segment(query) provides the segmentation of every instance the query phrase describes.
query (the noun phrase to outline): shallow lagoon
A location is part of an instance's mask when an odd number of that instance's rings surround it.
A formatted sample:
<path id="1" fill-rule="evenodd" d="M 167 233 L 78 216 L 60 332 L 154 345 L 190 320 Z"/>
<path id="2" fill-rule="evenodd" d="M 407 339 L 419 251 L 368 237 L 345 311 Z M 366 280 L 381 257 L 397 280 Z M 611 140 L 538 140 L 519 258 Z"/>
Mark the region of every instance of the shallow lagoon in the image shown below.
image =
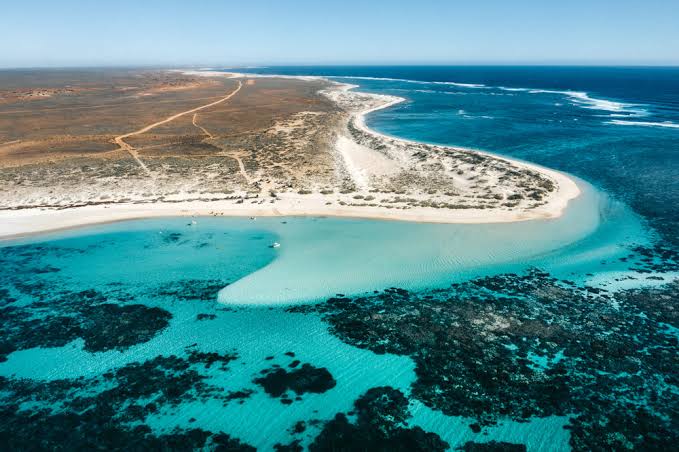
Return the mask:
<path id="1" fill-rule="evenodd" d="M 12 306 L 28 305 L 57 294 L 96 289 L 106 296 L 108 302 L 137 303 L 170 311 L 172 318 L 168 326 L 148 341 L 125 348 L 94 352 L 85 350 L 83 339 L 76 339 L 60 347 L 38 347 L 12 352 L 0 366 L 0 376 L 32 379 L 39 382 L 96 378 L 114 369 L 160 356 L 187 356 L 187 350 L 222 353 L 233 351 L 239 355 L 226 372 L 215 367 L 205 370 L 207 381 L 225 392 L 255 391 L 241 403 L 237 400 L 225 404 L 221 399 L 189 400 L 150 415 L 145 421 L 157 433 L 192 427 L 225 432 L 256 447 L 267 448 L 294 440 L 290 432 L 296 422 L 311 419 L 328 420 L 341 411 L 351 411 L 352 402 L 371 387 L 390 386 L 406 392 L 414 378 L 413 363 L 408 357 L 376 354 L 347 345 L 331 334 L 321 319 L 264 307 L 231 309 L 217 303 L 215 290 L 210 300 L 194 300 L 192 295 L 168 290 L 178 283 L 211 280 L 235 282 L 282 259 L 269 245 L 277 239 L 285 245 L 281 248 L 293 255 L 295 241 L 309 239 L 309 231 L 332 235 L 335 240 L 310 242 L 311 247 L 326 242 L 324 253 L 310 253 L 304 249 L 292 259 L 328 259 L 328 253 L 352 249 L 359 253 L 380 250 L 379 238 L 393 245 L 399 234 L 426 229 L 426 233 L 417 235 L 419 245 L 431 238 L 429 263 L 421 255 L 418 263 L 403 257 L 410 267 L 386 275 L 395 279 L 361 280 L 361 286 L 346 285 L 350 288 L 370 289 L 409 280 L 414 284 L 427 285 L 416 271 L 442 273 L 452 265 L 462 270 L 461 262 L 441 257 L 439 237 L 430 232 L 444 233 L 446 226 L 318 218 L 299 218 L 246 220 L 202 218 L 194 225 L 183 218 L 120 223 L 55 234 L 46 243 L 38 239 L 3 248 L 3 264 L 14 272 L 3 284 L 17 300 Z M 338 384 L 325 394 L 308 394 L 288 406 L 264 393 L 252 380 L 258 373 L 274 364 L 286 367 L 294 360 L 284 353 L 293 352 L 298 360 L 328 369 Z M 356 261 L 340 260 L 346 267 L 341 275 L 336 274 L 338 263 L 327 267 L 321 260 L 289 271 L 288 276 L 297 288 L 313 287 L 313 297 L 334 295 L 315 287 L 319 279 L 341 285 L 340 276 L 362 273 L 356 264 L 360 262 L 365 271 L 379 264 L 363 260 L 360 253 Z M 448 418 L 421 405 L 415 408 L 413 425 L 446 431 L 446 439 L 464 442 L 475 436 L 468 428 L 469 419 Z M 540 435 L 530 440 L 567 447 L 567 435 L 562 420 L 539 421 Z M 528 434 L 531 426 L 508 421 L 487 431 L 486 440 L 513 440 Z M 46 293 L 28 295 L 11 287 L 14 279 L 35 287 L 47 282 Z M 57 314 L 59 307 L 35 312 L 45 317 Z M 355 247 L 355 241 L 367 238 L 372 247 Z M 380 262 L 394 262 L 394 255 L 380 257 Z M 305 442 L 314 438 L 314 429 L 309 427 Z M 94 384 L 94 391 L 107 389 L 105 384 Z M 201 313 L 209 319 L 196 320 Z M 455 226 L 448 231 L 455 238 Z M 274 305 L 283 300 L 270 299 Z"/>
<path id="2" fill-rule="evenodd" d="M 276 249 L 276 258 L 272 263 L 232 284 L 220 292 L 219 302 L 230 304 L 298 303 L 319 300 L 336 293 L 353 294 L 394 286 L 413 290 L 435 287 L 470 278 L 503 272 L 521 271 L 531 265 L 548 266 L 551 271 L 560 270 L 574 272 L 626 252 L 620 245 L 634 243 L 645 246 L 648 240 L 638 218 L 621 204 L 612 202 L 582 181 L 583 194 L 571 203 L 562 217 L 553 220 L 500 224 L 471 224 L 451 225 L 336 219 L 291 218 L 283 223 L 277 219 L 257 219 L 258 224 L 274 232 L 282 246 Z M 606 215 L 606 221 L 601 224 L 601 215 Z M 580 243 L 588 239 L 586 246 Z"/>
<path id="3" fill-rule="evenodd" d="M 2 250 L 3 266 L 10 270 L 2 282 L 15 309 L 25 308 L 39 321 L 64 314 L 73 315 L 71 305 L 48 301 L 94 289 L 108 303 L 141 305 L 170 312 L 172 320 L 148 339 L 129 345 L 113 345 L 95 351 L 77 334 L 60 346 L 19 347 L 0 364 L 0 375 L 13 379 L 28 378 L 40 383 L 94 379 L 85 389 L 73 388 L 74 393 L 101 393 L 118 381 L 101 381 L 102 375 L 159 357 L 176 356 L 188 360 L 194 352 L 235 355 L 224 367 L 193 363 L 205 384 L 218 388 L 217 392 L 196 386 L 189 389 L 192 395 L 164 405 L 142 418 L 155 434 L 171 434 L 177 428 L 224 432 L 253 446 L 267 449 L 296 440 L 307 445 L 337 412 L 351 412 L 354 401 L 371 388 L 389 386 L 408 394 L 416 377 L 411 358 L 378 353 L 348 345 L 331 332 L 319 316 L 287 312 L 281 305 L 320 301 L 339 293 L 351 296 L 395 286 L 411 290 L 428 289 L 487 275 L 522 271 L 535 266 L 572 276 L 604 270 L 601 262 L 629 254 L 629 243 L 646 244 L 638 218 L 585 185 L 586 192 L 557 220 L 485 225 L 442 225 L 329 218 L 259 218 L 255 220 L 219 218 L 175 218 L 131 221 L 57 233 L 8 244 Z M 524 443 L 536 449 L 568 450 L 567 417 L 552 416 L 525 423 L 507 419 L 485 427 L 482 437 L 470 430 L 471 418 L 447 416 L 412 400 L 410 425 L 436 432 L 453 447 L 471 441 L 503 441 Z M 294 360 L 328 370 L 336 384 L 328 391 L 280 398 L 268 395 L 254 379 L 274 368 L 291 369 Z M 125 404 L 143 404 L 154 397 L 143 393 L 126 395 Z M 293 433 L 299 420 L 308 423 L 303 434 Z M 60 405 L 58 400 L 47 399 L 43 403 Z M 45 301 L 48 305 L 33 309 L 32 305 Z M 275 240 L 283 245 L 279 248 L 269 247 Z M 20 406 L 35 408 L 34 401 Z"/>

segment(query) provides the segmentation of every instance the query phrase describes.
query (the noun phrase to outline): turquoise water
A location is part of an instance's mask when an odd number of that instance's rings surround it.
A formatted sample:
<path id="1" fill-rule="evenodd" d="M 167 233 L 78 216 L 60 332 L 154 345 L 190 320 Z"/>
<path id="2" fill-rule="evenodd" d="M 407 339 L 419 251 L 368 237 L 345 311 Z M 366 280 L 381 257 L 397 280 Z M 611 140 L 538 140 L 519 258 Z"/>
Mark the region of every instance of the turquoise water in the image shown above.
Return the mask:
<path id="1" fill-rule="evenodd" d="M 148 416 L 145 421 L 157 435 L 195 426 L 212 431 L 222 431 L 264 450 L 295 439 L 289 432 L 298 420 L 329 420 L 338 412 L 351 410 L 352 402 L 371 387 L 390 386 L 408 393 L 410 383 L 415 379 L 413 362 L 407 357 L 375 353 L 350 346 L 333 336 L 321 319 L 267 307 L 232 308 L 216 303 L 216 290 L 204 301 L 197 294 L 181 295 L 181 289 L 197 286 L 199 281 L 219 281 L 218 285 L 239 282 L 272 268 L 285 276 L 257 276 L 261 290 L 238 288 L 243 303 L 263 303 L 262 293 L 277 295 L 281 290 L 278 282 L 266 283 L 269 278 L 283 278 L 288 287 L 303 297 L 320 297 L 342 287 L 361 291 L 399 282 L 421 287 L 424 273 L 438 274 L 438 285 L 450 269 L 469 274 L 506 271 L 516 265 L 508 255 L 531 236 L 513 225 L 493 225 L 485 228 L 497 245 L 511 238 L 505 248 L 495 253 L 489 243 L 464 250 L 459 249 L 479 228 L 322 218 L 199 219 L 195 226 L 183 218 L 118 223 L 51 235 L 47 243 L 37 239 L 1 249 L 3 264 L 12 271 L 3 277 L 3 284 L 16 299 L 11 307 L 30 306 L 39 300 L 48 301 L 48 306 L 31 312 L 44 318 L 60 314 L 64 307 L 49 307 L 49 300 L 88 289 L 98 290 L 109 302 L 141 304 L 166 310 L 173 316 L 168 326 L 149 340 L 120 349 L 88 351 L 81 337 L 57 347 L 40 346 L 14 351 L 0 365 L 0 376 L 43 382 L 94 379 L 110 370 L 162 356 L 187 356 L 187 350 L 222 353 L 234 350 L 238 356 L 225 371 L 215 367 L 201 370 L 209 384 L 217 386 L 221 392 L 254 391 L 242 404 L 218 399 L 188 400 Z M 255 375 L 274 364 L 285 366 L 293 360 L 284 353 L 294 351 L 295 358 L 329 370 L 338 384 L 325 394 L 308 394 L 289 406 L 263 392 L 252 380 Z M 486 431 L 485 439 L 509 441 L 530 436 L 533 444 L 567 449 L 568 438 L 562 417 L 535 420 L 542 433 L 529 436 L 530 424 L 507 420 Z M 413 407 L 414 424 L 442 433 L 450 444 L 464 443 L 474 437 L 467 426 L 472 420 L 444 416 L 420 404 Z M 520 251 L 544 259 L 545 250 L 558 248 L 563 239 L 547 236 L 542 244 Z M 572 222 L 525 226 L 537 230 L 542 226 L 552 232 L 573 227 Z M 584 230 L 576 229 L 570 241 L 587 235 L 596 224 L 587 224 Z M 86 391 L 104 391 L 111 386 L 97 381 Z M 302 442 L 310 442 L 319 429 L 309 428 Z M 488 262 L 497 256 L 497 268 L 491 271 Z M 274 304 L 292 296 L 283 291 L 283 299 L 271 298 Z M 283 246 L 275 250 L 268 245 L 278 240 Z M 199 314 L 215 316 L 207 320 L 196 320 Z M 313 265 L 294 266 L 293 262 L 309 262 Z M 396 246 L 395 254 L 380 252 Z M 329 267 L 320 261 L 335 260 Z M 30 286 L 17 288 L 17 281 Z M 352 282 L 342 286 L 342 278 Z M 282 270 L 274 269 L 283 262 Z"/>
<path id="2" fill-rule="evenodd" d="M 277 219 L 258 219 L 257 224 L 268 228 L 276 234 L 282 247 L 276 249 L 276 260 L 228 286 L 219 293 L 219 301 L 228 304 L 285 304 L 317 301 L 335 293 L 356 294 L 393 286 L 414 290 L 441 286 L 478 276 L 523 270 L 530 266 L 539 266 L 555 272 L 577 272 L 582 275 L 597 267 L 603 259 L 616 259 L 628 253 L 627 243 L 647 244 L 649 240 L 638 218 L 622 205 L 608 200 L 586 183 L 580 182 L 584 194 L 570 204 L 565 215 L 555 220 L 500 224 L 445 225 L 378 221 L 292 218 L 283 223 Z M 609 217 L 601 225 L 602 211 Z"/>
<path id="3" fill-rule="evenodd" d="M 37 441 L 76 450 L 93 443 L 112 449 L 214 448 L 228 440 L 270 451 L 276 446 L 350 449 L 349 441 L 386 443 L 393 440 L 410 450 L 439 448 L 414 429 L 430 432 L 453 449 L 474 443 L 503 442 L 526 446 L 528 450 L 587 450 L 632 445 L 658 448 L 678 435 L 670 426 L 677 405 L 675 288 L 670 283 L 679 273 L 672 245 L 673 189 L 661 190 L 632 179 L 623 187 L 609 189 L 610 180 L 621 180 L 621 169 L 582 154 L 608 145 L 602 111 L 569 103 L 563 94 L 481 89 L 454 85 L 436 85 L 434 90 L 409 81 L 357 79 L 370 90 L 407 96 L 410 102 L 368 118 L 370 125 L 386 133 L 438 143 L 466 145 L 505 153 L 577 173 L 583 193 L 559 219 L 506 224 L 449 225 L 307 217 L 242 219 L 216 218 L 139 220 L 79 229 L 4 244 L 1 249 L 0 444 L 18 450 Z M 538 102 L 542 118 L 559 111 L 559 121 L 588 122 L 584 129 L 565 131 L 530 125 L 525 110 Z M 660 115 L 649 99 L 618 99 L 613 115 Z M 375 400 L 407 399 L 400 415 L 392 403 L 366 409 L 366 398 L 376 387 L 384 394 Z M 661 208 L 636 208 L 642 197 L 664 200 Z M 658 178 L 677 170 L 671 156 Z M 480 116 L 502 117 L 505 128 L 480 123 L 497 120 Z M 607 150 L 623 160 L 624 145 Z M 673 121 L 669 106 L 661 119 Z M 523 96 L 490 96 L 501 92 Z M 629 187 L 633 197 L 621 195 Z"/>

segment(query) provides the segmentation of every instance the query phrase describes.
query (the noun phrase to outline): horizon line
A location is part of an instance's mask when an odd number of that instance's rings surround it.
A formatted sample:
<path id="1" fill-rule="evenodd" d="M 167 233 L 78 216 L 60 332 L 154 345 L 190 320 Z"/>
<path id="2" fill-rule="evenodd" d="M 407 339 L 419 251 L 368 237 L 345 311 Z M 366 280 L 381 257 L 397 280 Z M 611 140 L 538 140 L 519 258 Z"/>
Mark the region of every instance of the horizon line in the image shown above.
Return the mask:
<path id="1" fill-rule="evenodd" d="M 223 69 L 262 69 L 272 67 L 565 67 L 634 68 L 679 68 L 679 63 L 555 63 L 523 62 L 510 63 L 506 62 L 487 62 L 467 63 L 443 62 L 437 63 L 413 62 L 369 63 L 364 62 L 360 63 L 291 63 L 218 65 L 210 64 L 91 64 L 18 66 L 0 66 L 0 70 L 29 70 L 50 69 L 54 70 L 71 69 L 172 69 L 196 68 L 218 70 Z"/>

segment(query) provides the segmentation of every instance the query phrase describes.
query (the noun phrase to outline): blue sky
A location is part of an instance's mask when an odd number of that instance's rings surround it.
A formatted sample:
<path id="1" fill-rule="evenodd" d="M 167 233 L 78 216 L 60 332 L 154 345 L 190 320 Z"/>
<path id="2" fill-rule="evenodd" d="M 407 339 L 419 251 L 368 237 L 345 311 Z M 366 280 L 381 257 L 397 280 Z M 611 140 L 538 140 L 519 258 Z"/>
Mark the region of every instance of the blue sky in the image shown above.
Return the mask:
<path id="1" fill-rule="evenodd" d="M 533 0 L 442 0 L 284 1 L 243 0 L 203 1 L 93 1 L 75 0 L 55 1 L 6 0 L 0 8 L 0 67 L 104 65 L 185 65 L 223 66 L 245 64 L 386 64 L 394 63 L 465 64 L 679 64 L 679 0 L 573 0 L 569 1 Z"/>

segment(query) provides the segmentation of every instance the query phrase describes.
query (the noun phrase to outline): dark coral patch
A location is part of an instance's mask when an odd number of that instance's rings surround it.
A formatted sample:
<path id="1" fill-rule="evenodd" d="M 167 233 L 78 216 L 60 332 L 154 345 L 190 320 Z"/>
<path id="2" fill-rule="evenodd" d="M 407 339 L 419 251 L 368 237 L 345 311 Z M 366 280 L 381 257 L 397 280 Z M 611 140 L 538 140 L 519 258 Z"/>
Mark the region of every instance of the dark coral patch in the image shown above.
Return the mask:
<path id="1" fill-rule="evenodd" d="M 449 447 L 437 434 L 426 432 L 419 427 L 408 427 L 407 420 L 410 416 L 408 409 L 408 399 L 399 391 L 390 387 L 377 387 L 369 390 L 353 404 L 356 415 L 356 423 L 350 422 L 345 414 L 339 412 L 333 420 L 326 422 L 321 432 L 309 447 L 310 451 L 343 450 L 410 451 L 443 451 Z"/>
<path id="2" fill-rule="evenodd" d="M 317 368 L 305 362 L 300 368 L 289 371 L 279 367 L 274 367 L 262 371 L 263 376 L 254 379 L 254 383 L 262 386 L 267 393 L 273 397 L 281 399 L 284 404 L 293 402 L 286 396 L 288 391 L 292 391 L 299 396 L 306 393 L 323 393 L 335 387 L 336 382 L 330 373 L 326 368 Z"/>
<path id="3" fill-rule="evenodd" d="M 281 444 L 279 443 L 274 445 L 274 450 L 278 452 L 300 452 L 304 449 L 302 448 L 300 440 L 295 440 L 288 444 Z"/>
<path id="4" fill-rule="evenodd" d="M 186 357 L 162 356 L 143 362 L 132 363 L 106 373 L 101 378 L 57 380 L 46 382 L 0 377 L 0 391 L 4 394 L 0 401 L 0 442 L 6 450 L 88 450 L 93 449 L 116 450 L 238 450 L 253 451 L 253 448 L 221 432 L 211 432 L 199 429 L 178 429 L 166 434 L 156 435 L 144 422 L 149 415 L 175 408 L 184 402 L 223 399 L 225 403 L 235 398 L 232 393 L 225 395 L 223 389 L 208 384 L 203 371 L 218 362 L 224 363 L 234 359 L 234 355 L 222 355 L 195 352 Z"/>
<path id="5" fill-rule="evenodd" d="M 525 445 L 521 444 L 516 444 L 505 442 L 489 441 L 491 442 L 483 443 L 467 442 L 462 446 L 455 449 L 466 452 L 525 452 L 527 449 Z"/>
<path id="6" fill-rule="evenodd" d="M 155 435 L 147 425 L 130 426 L 107 422 L 103 419 L 93 419 L 92 413 L 88 412 L 81 414 L 74 413 L 50 415 L 47 410 L 36 413 L 25 412 L 11 413 L 0 409 L 0 416 L 4 421 L 0 431 L 0 442 L 5 450 L 103 450 L 118 451 L 141 450 L 197 450 L 205 448 L 212 450 L 254 452 L 256 449 L 222 432 L 214 433 L 200 429 L 176 429 L 169 433 L 160 435 Z"/>
<path id="7" fill-rule="evenodd" d="M 206 368 L 210 368 L 215 363 L 220 363 L 222 370 L 227 369 L 227 364 L 238 358 L 236 353 L 226 353 L 222 354 L 215 352 L 201 352 L 194 350 L 190 350 L 188 357 L 188 362 L 193 364 L 200 363 L 204 364 Z"/>
<path id="8" fill-rule="evenodd" d="M 306 429 L 306 423 L 303 421 L 300 421 L 296 422 L 292 429 L 292 433 L 295 434 L 299 434 L 303 433 Z"/>
<path id="9" fill-rule="evenodd" d="M 169 244 L 173 243 L 177 243 L 181 240 L 182 236 L 182 234 L 177 232 L 173 232 L 171 233 L 167 233 L 162 236 L 162 239 L 164 243 Z"/>
<path id="10" fill-rule="evenodd" d="M 131 346 L 149 341 L 159 332 L 167 327 L 171 318 L 171 314 L 163 309 L 136 304 L 129 305 L 102 304 L 85 308 L 81 311 L 82 319 L 81 324 L 82 336 L 85 341 L 85 349 L 93 352 L 114 349 L 125 349 Z"/>
<path id="11" fill-rule="evenodd" d="M 228 285 L 228 282 L 220 280 L 214 279 L 203 280 L 199 279 L 186 279 L 175 281 L 163 285 L 157 290 L 156 295 L 164 297 L 169 297 L 183 301 L 215 301 L 219 291 Z"/>
<path id="12" fill-rule="evenodd" d="M 134 345 L 147 342 L 169 325 L 171 314 L 163 309 L 138 304 L 124 305 L 105 303 L 107 298 L 97 291 L 88 290 L 76 293 L 69 293 L 45 302 L 36 302 L 20 307 L 12 305 L 0 310 L 0 360 L 6 359 L 6 355 L 14 351 L 38 347 L 59 347 L 79 338 L 84 339 L 86 351 L 95 352 L 115 349 L 122 350 Z"/>
<path id="13" fill-rule="evenodd" d="M 666 388 L 678 386 L 679 350 L 676 330 L 679 326 L 679 281 L 652 289 L 609 292 L 600 288 L 576 285 L 571 281 L 560 281 L 536 270 L 524 275 L 503 275 L 478 279 L 444 289 L 413 293 L 392 288 L 372 296 L 353 298 L 331 298 L 326 303 L 289 308 L 294 312 L 320 312 L 330 325 L 330 330 L 347 343 L 379 353 L 391 353 L 411 356 L 416 364 L 416 380 L 412 385 L 412 397 L 449 415 L 476 418 L 480 428 L 507 417 L 521 421 L 553 415 L 570 417 L 571 445 L 575 450 L 619 449 L 623 447 L 666 448 L 679 441 L 679 424 L 672 421 L 679 407 L 679 394 Z"/>
<path id="14" fill-rule="evenodd" d="M 223 399 L 227 402 L 234 400 L 237 400 L 239 404 L 243 404 L 255 391 L 248 389 L 243 390 L 233 391 L 226 393 Z"/>
<path id="15" fill-rule="evenodd" d="M 214 314 L 199 313 L 198 315 L 197 313 L 196 319 L 197 321 L 212 320 L 216 319 L 218 317 Z"/>

